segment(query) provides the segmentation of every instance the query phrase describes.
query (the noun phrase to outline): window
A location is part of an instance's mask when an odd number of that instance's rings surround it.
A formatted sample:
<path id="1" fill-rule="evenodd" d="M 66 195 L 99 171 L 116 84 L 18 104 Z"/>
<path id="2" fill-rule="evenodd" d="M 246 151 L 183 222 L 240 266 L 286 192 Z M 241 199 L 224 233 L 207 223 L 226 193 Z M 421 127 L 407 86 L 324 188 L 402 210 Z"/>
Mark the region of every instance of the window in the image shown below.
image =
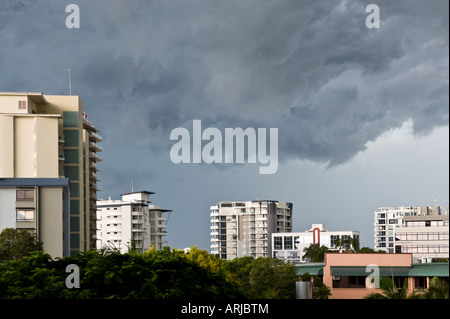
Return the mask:
<path id="1" fill-rule="evenodd" d="M 33 201 L 34 199 L 34 189 L 17 189 L 16 192 L 16 201 Z"/>
<path id="2" fill-rule="evenodd" d="M 285 250 L 292 249 L 292 238 L 291 236 L 287 236 L 285 237 L 284 238 L 284 248 Z"/>
<path id="3" fill-rule="evenodd" d="M 27 103 L 27 101 L 18 101 L 18 109 L 20 110 L 24 110 L 28 107 L 26 107 Z"/>
<path id="4" fill-rule="evenodd" d="M 332 287 L 335 288 L 365 288 L 365 283 L 366 277 L 362 276 L 333 276 Z"/>
<path id="5" fill-rule="evenodd" d="M 415 289 L 427 289 L 427 282 L 426 277 L 415 277 L 414 279 L 414 283 Z"/>
<path id="6" fill-rule="evenodd" d="M 274 238 L 274 249 L 277 250 L 282 250 L 282 238 L 281 236 L 277 236 L 275 237 Z"/>
<path id="7" fill-rule="evenodd" d="M 331 247 L 335 247 L 336 245 L 335 246 L 336 240 L 340 239 L 339 238 L 339 235 L 332 235 L 330 236 L 331 240 Z"/>
<path id="8" fill-rule="evenodd" d="M 34 211 L 32 210 L 17 210 L 16 213 L 16 221 L 33 221 L 34 219 Z"/>

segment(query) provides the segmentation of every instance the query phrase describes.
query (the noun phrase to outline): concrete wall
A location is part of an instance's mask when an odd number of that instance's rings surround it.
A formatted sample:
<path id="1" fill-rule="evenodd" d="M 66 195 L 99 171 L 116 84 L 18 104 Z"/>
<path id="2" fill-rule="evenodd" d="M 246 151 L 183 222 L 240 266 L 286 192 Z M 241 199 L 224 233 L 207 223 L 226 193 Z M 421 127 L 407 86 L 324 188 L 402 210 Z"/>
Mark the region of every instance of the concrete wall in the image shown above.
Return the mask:
<path id="1" fill-rule="evenodd" d="M 63 256 L 63 200 L 63 189 L 56 187 L 41 187 L 39 190 L 39 240 L 44 243 L 44 250 L 54 258 Z"/>
<path id="2" fill-rule="evenodd" d="M 0 178 L 10 178 L 14 177 L 14 136 L 13 132 L 14 124 L 14 117 L 10 115 L 4 115 L 0 114 L 0 170 Z"/>
<path id="3" fill-rule="evenodd" d="M 0 232 L 6 228 L 15 228 L 16 222 L 16 218 L 15 213 L 16 209 L 15 205 L 16 197 L 16 191 L 15 186 L 11 188 L 0 188 Z"/>

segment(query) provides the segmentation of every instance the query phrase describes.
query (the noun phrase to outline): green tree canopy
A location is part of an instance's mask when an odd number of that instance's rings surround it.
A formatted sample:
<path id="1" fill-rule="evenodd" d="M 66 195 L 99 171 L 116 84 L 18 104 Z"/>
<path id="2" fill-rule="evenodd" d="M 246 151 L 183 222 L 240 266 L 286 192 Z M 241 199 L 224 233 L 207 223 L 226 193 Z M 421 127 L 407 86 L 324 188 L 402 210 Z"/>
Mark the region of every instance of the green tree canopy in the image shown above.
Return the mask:
<path id="1" fill-rule="evenodd" d="M 251 257 L 241 257 L 233 260 L 224 262 L 225 269 L 232 273 L 235 279 L 243 291 L 250 299 L 286 299 L 295 298 L 295 283 L 298 279 L 296 272 L 295 266 L 291 264 L 287 264 L 278 259 L 270 258 L 264 258 L 260 257 L 255 259 Z"/>
<path id="2" fill-rule="evenodd" d="M 26 230 L 17 230 L 13 228 L 5 228 L 0 234 L 0 262 L 7 260 L 20 259 L 26 256 L 31 252 L 36 251 L 42 251 L 42 243 L 38 241 L 35 235 L 31 233 Z"/>
<path id="3" fill-rule="evenodd" d="M 208 299 L 239 298 L 244 296 L 236 285 L 230 282 L 223 273 L 214 273 L 197 263 L 190 260 L 178 251 L 167 249 L 160 251 L 153 251 L 149 253 L 129 253 L 89 251 L 76 256 L 53 260 L 48 255 L 41 252 L 37 252 L 21 259 L 6 261 L 0 265 L 0 298 L 121 298 L 180 299 Z M 79 267 L 80 275 L 80 288 L 67 289 L 65 282 L 68 275 L 65 270 L 68 264 L 74 264 Z"/>

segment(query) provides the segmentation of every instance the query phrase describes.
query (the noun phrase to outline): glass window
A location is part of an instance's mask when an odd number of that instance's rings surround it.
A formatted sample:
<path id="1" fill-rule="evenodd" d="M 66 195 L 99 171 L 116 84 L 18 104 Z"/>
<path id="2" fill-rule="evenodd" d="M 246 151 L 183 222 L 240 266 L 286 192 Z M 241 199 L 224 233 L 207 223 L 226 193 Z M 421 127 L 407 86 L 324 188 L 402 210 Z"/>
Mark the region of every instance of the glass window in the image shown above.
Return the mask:
<path id="1" fill-rule="evenodd" d="M 274 249 L 277 250 L 282 250 L 282 237 L 280 236 L 275 236 L 274 239 Z"/>
<path id="2" fill-rule="evenodd" d="M 17 189 L 16 192 L 16 201 L 33 201 L 34 199 L 34 189 Z"/>
<path id="3" fill-rule="evenodd" d="M 17 210 L 16 213 L 16 220 L 19 221 L 33 221 L 34 219 L 34 211 L 32 210 Z"/>
<path id="4" fill-rule="evenodd" d="M 27 101 L 18 101 L 18 109 L 20 110 L 24 110 L 28 107 L 26 107 L 27 103 Z"/>
<path id="5" fill-rule="evenodd" d="M 292 249 L 293 245 L 292 244 L 292 238 L 291 236 L 287 236 L 285 237 L 284 238 L 284 248 L 285 250 Z"/>

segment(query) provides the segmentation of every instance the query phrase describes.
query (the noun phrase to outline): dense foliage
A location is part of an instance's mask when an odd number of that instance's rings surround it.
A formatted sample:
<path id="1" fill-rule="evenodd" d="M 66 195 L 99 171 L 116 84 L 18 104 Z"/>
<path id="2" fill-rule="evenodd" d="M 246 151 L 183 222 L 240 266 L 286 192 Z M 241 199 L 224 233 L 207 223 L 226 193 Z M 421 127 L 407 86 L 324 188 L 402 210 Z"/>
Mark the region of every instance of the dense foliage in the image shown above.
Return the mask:
<path id="1" fill-rule="evenodd" d="M 0 234 L 0 262 L 6 260 L 19 259 L 27 256 L 30 252 L 42 250 L 42 243 L 37 240 L 35 235 L 23 229 L 21 230 L 17 230 L 13 228 L 4 228 Z"/>
<path id="2" fill-rule="evenodd" d="M 0 298 L 103 298 L 200 299 L 251 298 L 295 298 L 295 282 L 298 278 L 295 273 L 295 267 L 271 258 L 238 258 L 230 262 L 226 262 L 194 247 L 189 253 L 167 248 L 161 251 L 151 250 L 145 253 L 132 252 L 123 254 L 116 251 L 92 251 L 81 253 L 76 256 L 53 260 L 49 255 L 40 251 L 34 252 L 21 259 L 6 260 L 0 264 Z M 66 281 L 71 272 L 66 272 L 67 265 L 76 265 L 79 270 L 79 288 L 67 288 Z"/>
<path id="3" fill-rule="evenodd" d="M 409 294 L 407 293 L 408 287 L 407 280 L 403 283 L 402 287 L 397 287 L 391 277 L 382 276 L 380 279 L 380 285 L 381 293 L 376 292 L 370 293 L 365 296 L 365 299 L 449 299 L 449 286 L 448 282 L 442 279 L 435 277 L 431 278 L 429 286 L 426 290 L 416 290 Z"/>
<path id="4" fill-rule="evenodd" d="M 286 264 L 280 260 L 272 258 L 262 258 L 242 257 L 229 261 L 224 261 L 224 267 L 231 275 L 238 284 L 241 290 L 251 299 L 288 299 L 295 298 L 295 283 L 298 279 L 295 266 L 291 264 Z"/>

